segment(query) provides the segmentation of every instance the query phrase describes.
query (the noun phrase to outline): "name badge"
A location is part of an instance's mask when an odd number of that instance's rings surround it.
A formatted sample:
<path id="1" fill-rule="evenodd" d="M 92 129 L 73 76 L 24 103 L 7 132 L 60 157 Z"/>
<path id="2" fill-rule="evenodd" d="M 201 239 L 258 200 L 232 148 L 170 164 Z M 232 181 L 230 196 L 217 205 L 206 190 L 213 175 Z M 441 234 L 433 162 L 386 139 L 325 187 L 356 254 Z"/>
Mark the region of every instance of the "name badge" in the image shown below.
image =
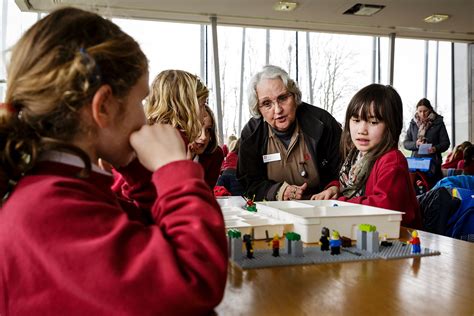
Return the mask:
<path id="1" fill-rule="evenodd" d="M 263 162 L 266 163 L 275 161 L 279 161 L 281 160 L 281 156 L 280 153 L 275 153 L 273 154 L 263 155 Z"/>

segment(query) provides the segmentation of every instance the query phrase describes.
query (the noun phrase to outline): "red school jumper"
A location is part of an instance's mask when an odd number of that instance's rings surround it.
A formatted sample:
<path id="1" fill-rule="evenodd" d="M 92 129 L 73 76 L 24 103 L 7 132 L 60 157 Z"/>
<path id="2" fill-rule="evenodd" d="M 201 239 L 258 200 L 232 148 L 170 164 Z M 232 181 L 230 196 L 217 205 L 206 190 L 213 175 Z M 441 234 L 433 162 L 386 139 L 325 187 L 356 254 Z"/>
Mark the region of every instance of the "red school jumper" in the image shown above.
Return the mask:
<path id="1" fill-rule="evenodd" d="M 80 168 L 64 163 L 47 161 L 41 163 L 28 175 L 22 178 L 0 211 L 0 315 L 197 315 L 208 314 L 222 299 L 226 280 L 227 254 L 224 224 L 220 209 L 203 179 L 203 169 L 191 161 L 179 161 L 165 165 L 152 174 L 151 180 L 156 188 L 158 197 L 149 210 L 139 209 L 136 203 L 117 199 L 110 187 L 113 181 L 112 176 L 93 171 L 89 179 L 79 179 L 75 177 Z M 154 223 L 145 225 L 142 215 L 147 212 Z"/>
<path id="2" fill-rule="evenodd" d="M 401 225 L 412 228 L 421 228 L 421 221 L 418 202 L 416 196 L 413 185 L 410 179 L 408 166 L 406 158 L 399 149 L 392 149 L 377 159 L 371 171 L 366 183 L 365 192 L 363 196 L 356 197 L 349 199 L 344 196 L 339 197 L 338 200 L 377 207 L 403 212 L 406 212 L 402 217 Z M 329 186 L 334 185 L 332 182 Z"/>

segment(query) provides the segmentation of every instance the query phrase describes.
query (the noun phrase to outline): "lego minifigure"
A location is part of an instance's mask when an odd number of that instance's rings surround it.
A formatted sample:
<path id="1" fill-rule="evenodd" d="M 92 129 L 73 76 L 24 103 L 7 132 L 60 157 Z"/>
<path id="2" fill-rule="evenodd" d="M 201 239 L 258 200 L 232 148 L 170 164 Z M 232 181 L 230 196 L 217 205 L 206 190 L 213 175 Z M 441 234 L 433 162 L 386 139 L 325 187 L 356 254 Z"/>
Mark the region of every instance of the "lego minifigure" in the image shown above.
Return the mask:
<path id="1" fill-rule="evenodd" d="M 272 256 L 277 257 L 279 257 L 279 249 L 280 243 L 278 234 L 275 234 L 272 241 L 272 247 L 273 253 L 272 251 Z"/>
<path id="2" fill-rule="evenodd" d="M 252 244 L 252 240 L 251 235 L 247 234 L 246 233 L 243 237 L 243 241 L 244 241 L 247 253 L 247 258 L 251 259 L 254 258 L 253 253 L 254 252 Z"/>
<path id="3" fill-rule="evenodd" d="M 329 237 L 330 233 L 328 228 L 327 227 L 323 227 L 321 233 L 320 243 L 321 245 L 321 251 L 328 251 L 329 249 Z"/>
<path id="4" fill-rule="evenodd" d="M 333 230 L 333 231 L 330 242 L 331 255 L 338 255 L 340 254 L 341 242 L 339 232 L 335 230 Z"/>
<path id="5" fill-rule="evenodd" d="M 418 234 L 416 230 L 413 230 L 411 233 L 412 238 L 408 243 L 412 245 L 412 253 L 421 253 L 420 238 L 419 240 Z"/>
<path id="6" fill-rule="evenodd" d="M 254 202 L 255 194 L 252 199 L 247 199 L 246 204 L 246 209 L 251 212 L 255 212 L 257 211 L 256 206 Z"/>
<path id="7" fill-rule="evenodd" d="M 394 244 L 393 243 L 388 241 L 387 236 L 387 235 L 386 233 L 383 237 L 380 245 L 384 247 L 390 247 Z"/>

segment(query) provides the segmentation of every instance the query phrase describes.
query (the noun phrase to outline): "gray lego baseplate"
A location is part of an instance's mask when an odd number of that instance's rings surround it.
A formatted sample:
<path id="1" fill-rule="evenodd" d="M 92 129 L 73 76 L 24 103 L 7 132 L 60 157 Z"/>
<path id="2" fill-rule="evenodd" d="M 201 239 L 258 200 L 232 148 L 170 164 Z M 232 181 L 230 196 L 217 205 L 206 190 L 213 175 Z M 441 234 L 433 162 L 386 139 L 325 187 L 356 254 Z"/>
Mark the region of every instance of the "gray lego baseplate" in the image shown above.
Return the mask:
<path id="1" fill-rule="evenodd" d="M 355 247 L 341 248 L 341 255 L 331 255 L 329 251 L 321 251 L 319 246 L 311 246 L 303 248 L 303 257 L 296 257 L 285 253 L 284 248 L 280 249 L 280 257 L 273 257 L 271 249 L 260 249 L 253 251 L 254 258 L 250 259 L 246 257 L 246 253 L 244 249 L 240 258 L 230 261 L 243 269 L 248 269 L 270 267 L 298 265 L 320 264 L 331 263 L 344 262 L 388 259 L 411 258 L 419 257 L 441 255 L 439 251 L 426 248 L 422 248 L 420 253 L 416 254 L 412 253 L 412 246 L 395 240 L 390 247 L 380 246 L 380 252 L 372 253 L 364 250 L 360 250 Z"/>

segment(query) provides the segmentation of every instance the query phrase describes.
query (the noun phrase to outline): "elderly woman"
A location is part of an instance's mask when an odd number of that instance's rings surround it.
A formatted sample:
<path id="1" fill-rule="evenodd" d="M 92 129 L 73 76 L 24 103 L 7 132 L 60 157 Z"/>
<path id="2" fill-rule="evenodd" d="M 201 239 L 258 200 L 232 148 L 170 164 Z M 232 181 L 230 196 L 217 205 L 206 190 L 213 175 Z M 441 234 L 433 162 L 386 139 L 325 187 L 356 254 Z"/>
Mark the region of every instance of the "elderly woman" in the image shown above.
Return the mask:
<path id="1" fill-rule="evenodd" d="M 253 116 L 242 130 L 237 173 L 237 177 L 244 187 L 248 197 L 255 197 L 255 200 L 278 200 L 309 199 L 311 195 L 322 191 L 332 180 L 337 179 L 340 161 L 339 144 L 341 133 L 341 126 L 327 111 L 305 103 L 301 101 L 301 93 L 295 81 L 290 78 L 284 70 L 276 66 L 268 65 L 251 78 L 248 90 L 248 96 L 250 111 Z"/>
<path id="2" fill-rule="evenodd" d="M 411 121 L 407 131 L 403 145 L 404 145 L 405 149 L 412 151 L 412 157 L 427 157 L 432 158 L 435 169 L 435 173 L 431 183 L 435 183 L 442 178 L 441 167 L 442 159 L 441 154 L 449 148 L 450 144 L 449 138 L 443 119 L 443 117 L 435 112 L 429 100 L 424 98 L 417 103 L 415 116 Z M 427 150 L 427 152 L 420 152 L 419 149 L 421 144 L 432 144 Z"/>

